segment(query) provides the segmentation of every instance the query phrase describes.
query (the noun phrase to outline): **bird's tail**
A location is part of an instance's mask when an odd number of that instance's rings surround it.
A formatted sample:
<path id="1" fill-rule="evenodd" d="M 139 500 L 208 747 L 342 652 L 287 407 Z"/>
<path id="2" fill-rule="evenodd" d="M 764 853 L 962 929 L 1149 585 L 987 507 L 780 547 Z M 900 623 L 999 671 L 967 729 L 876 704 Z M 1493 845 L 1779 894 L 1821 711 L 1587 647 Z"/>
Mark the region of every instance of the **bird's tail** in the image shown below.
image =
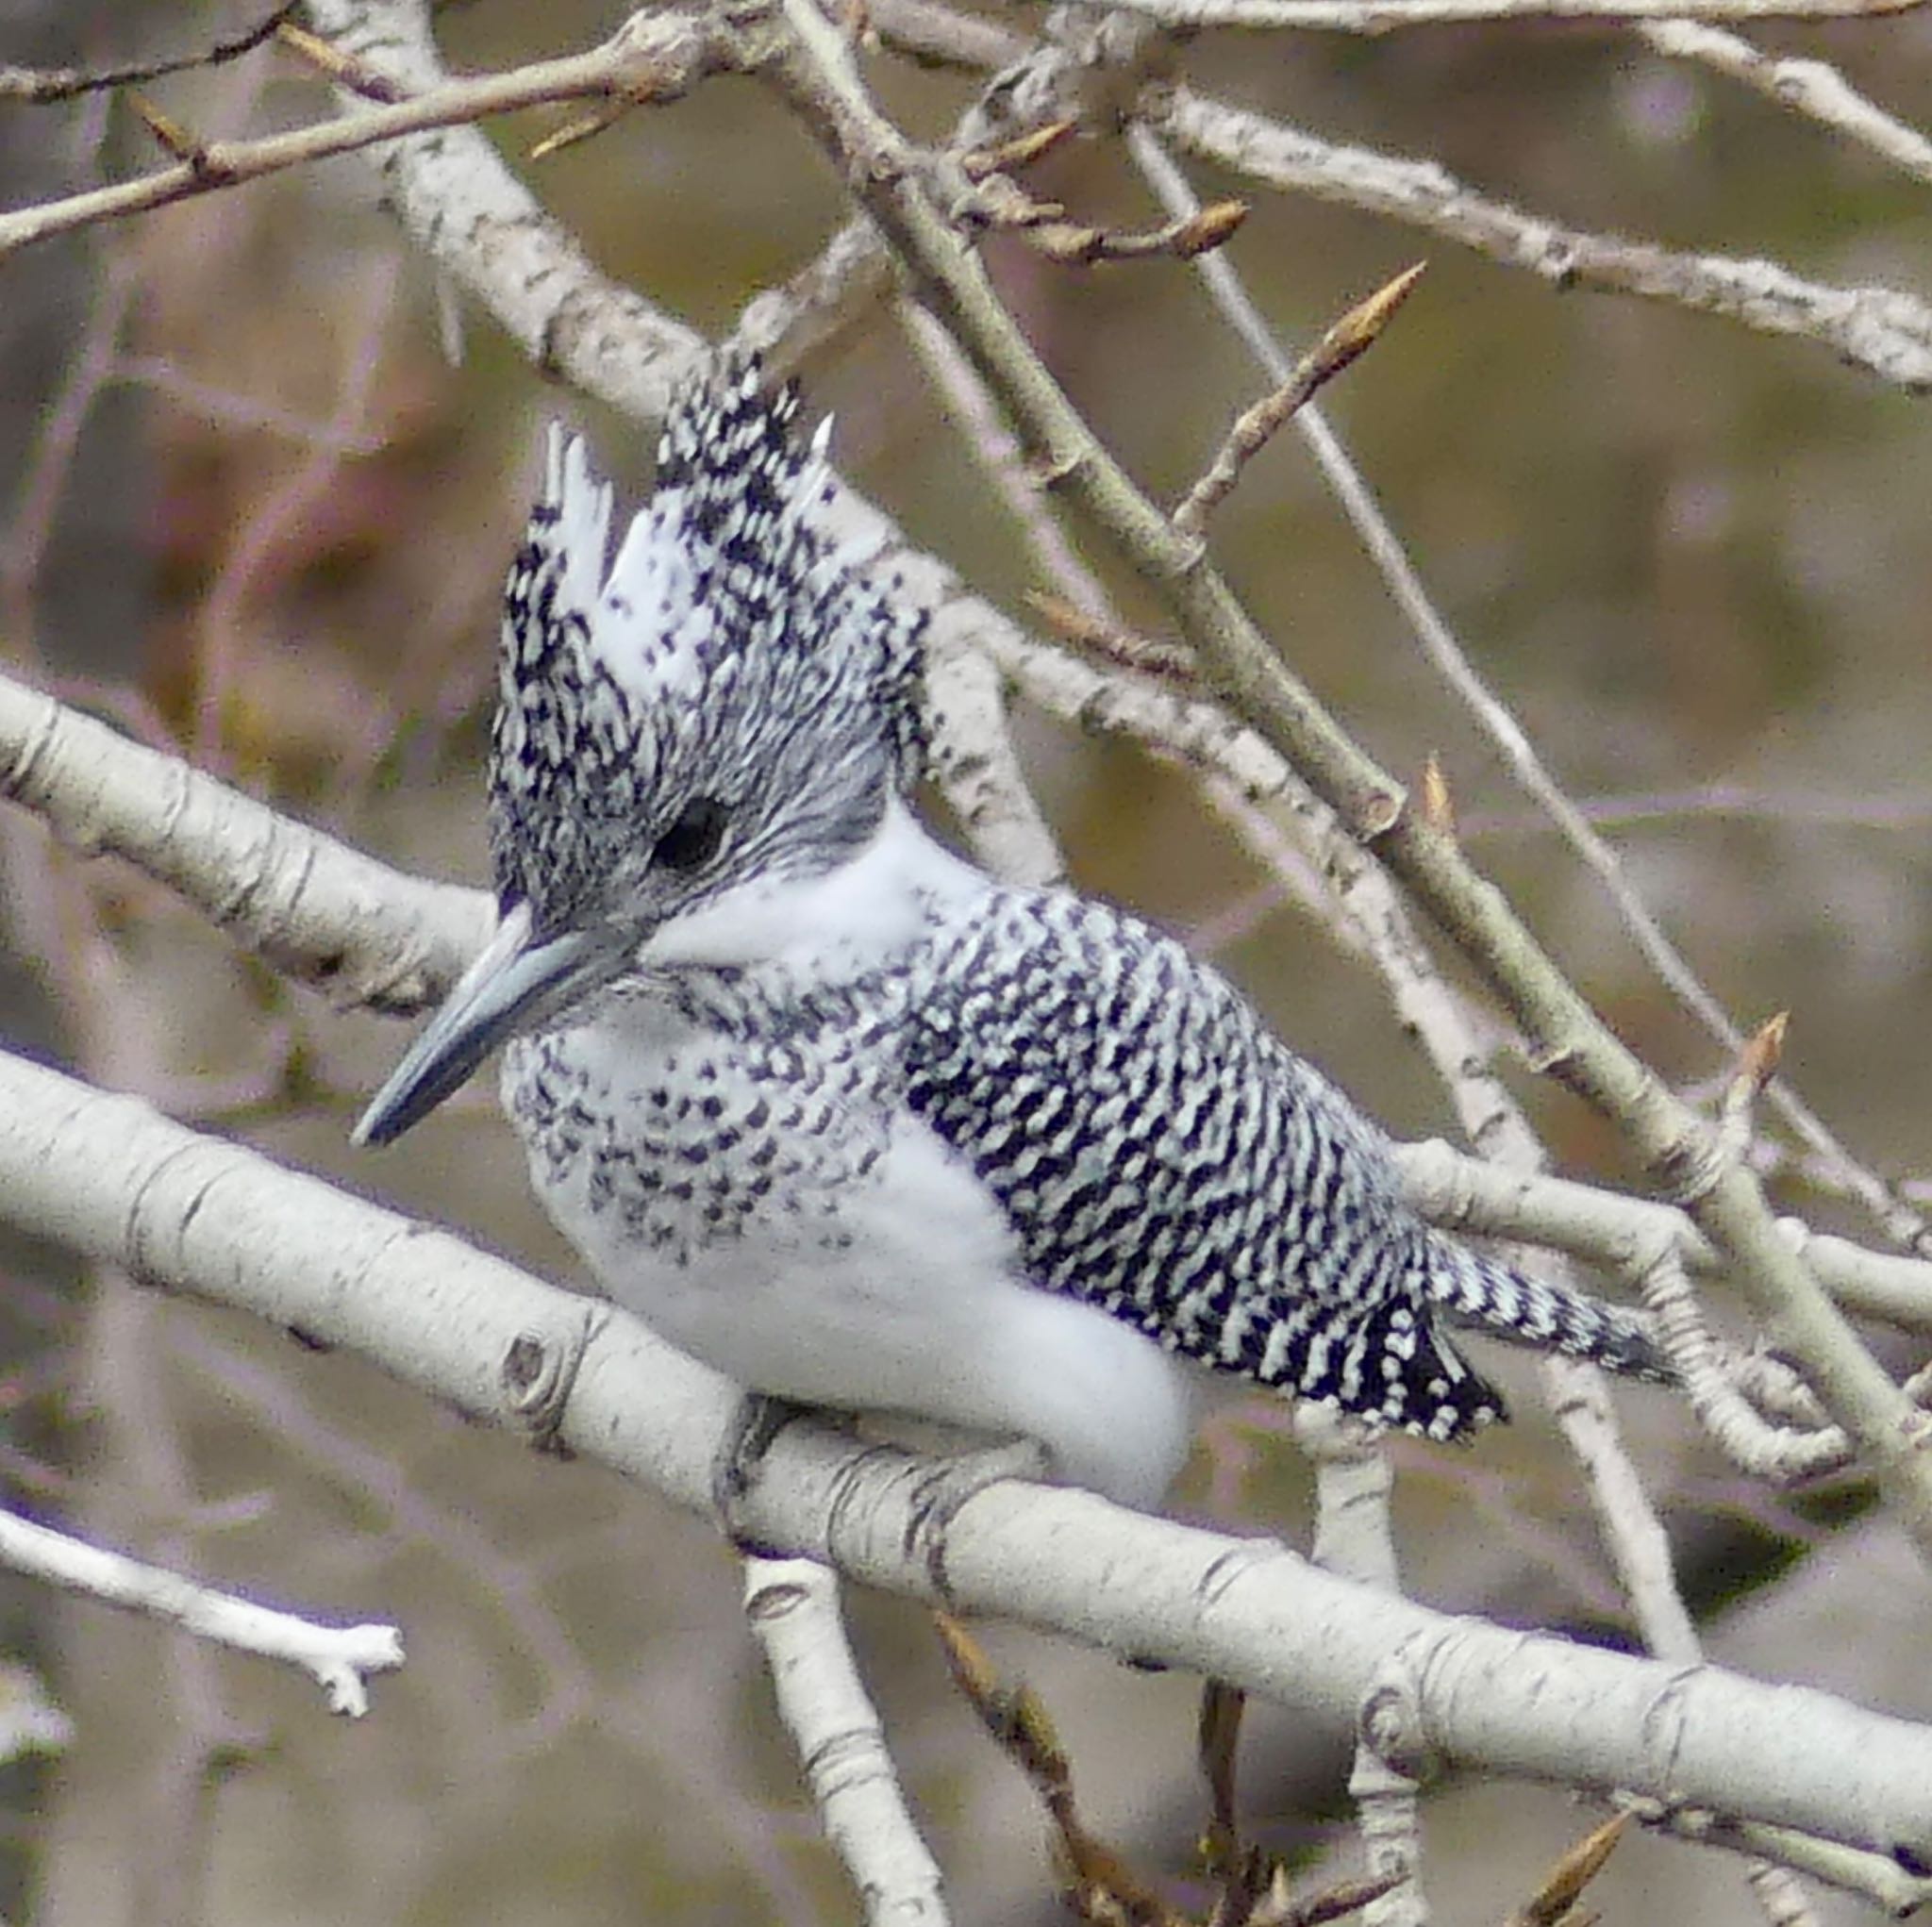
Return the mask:
<path id="1" fill-rule="evenodd" d="M 1448 1317 L 1509 1341 L 1577 1356 L 1624 1375 L 1663 1383 L 1674 1382 L 1678 1375 L 1660 1347 L 1651 1321 L 1642 1313 L 1611 1305 L 1567 1287 L 1524 1275 L 1450 1238 L 1432 1235 L 1427 1281 L 1428 1294 Z"/>

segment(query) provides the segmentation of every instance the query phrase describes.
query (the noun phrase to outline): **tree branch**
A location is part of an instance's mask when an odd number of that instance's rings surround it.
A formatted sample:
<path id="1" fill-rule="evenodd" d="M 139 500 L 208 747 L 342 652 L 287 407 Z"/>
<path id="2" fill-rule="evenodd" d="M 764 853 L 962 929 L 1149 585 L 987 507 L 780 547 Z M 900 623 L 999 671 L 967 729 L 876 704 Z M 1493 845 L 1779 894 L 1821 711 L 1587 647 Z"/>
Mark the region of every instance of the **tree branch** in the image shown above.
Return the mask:
<path id="1" fill-rule="evenodd" d="M 867 1927 L 947 1927 L 941 1872 L 910 1819 L 878 1719 L 857 1670 L 839 1607 L 837 1580 L 829 1569 L 812 1560 L 755 1557 L 746 1561 L 745 1614 L 764 1652 L 781 1712 L 828 1836 L 860 1894 Z"/>
<path id="2" fill-rule="evenodd" d="M 582 98 L 619 98 L 639 104 L 675 99 L 709 70 L 709 38 L 694 29 L 690 15 L 633 15 L 612 39 L 589 53 L 531 64 L 502 74 L 452 82 L 406 100 L 356 110 L 331 121 L 260 139 L 203 143 L 175 166 L 141 177 L 0 215 L 0 257 L 54 235 L 146 211 L 334 156 L 533 106 Z"/>
<path id="3" fill-rule="evenodd" d="M 1677 252 L 1652 243 L 1574 229 L 1481 194 L 1437 164 L 1330 143 L 1258 114 L 1177 88 L 1149 90 L 1141 108 L 1149 125 L 1184 151 L 1252 179 L 1377 213 L 1439 235 L 1509 267 L 1525 270 L 1557 286 L 1630 294 L 1719 315 L 1757 331 L 1811 339 L 1889 382 L 1915 391 L 1932 388 L 1932 308 L 1912 293 L 1882 287 L 1846 289 L 1807 280 L 1774 262 Z"/>
<path id="4" fill-rule="evenodd" d="M 1924 0 L 1109 0 L 1112 4 L 1182 31 L 1224 26 L 1265 31 L 1291 28 L 1374 36 L 1408 27 L 1505 20 L 1561 20 L 1614 23 L 1663 19 L 1731 22 L 1860 18 L 1914 11 Z"/>
<path id="5" fill-rule="evenodd" d="M 391 1625 L 327 1626 L 212 1589 L 173 1572 L 97 1547 L 0 1510 L 0 1564 L 25 1575 L 176 1626 L 200 1638 L 290 1664 L 309 1674 L 325 1690 L 331 1711 L 359 1719 L 368 1709 L 366 1675 L 399 1669 L 404 1659 L 400 1632 Z"/>
<path id="6" fill-rule="evenodd" d="M 1444 1615 L 1324 1573 L 1273 1541 L 1245 1541 L 1126 1512 L 1083 1493 L 1002 1483 L 973 1497 L 948 1527 L 943 1564 L 956 1604 L 1049 1627 L 1091 1644 L 1218 1677 L 1346 1726 L 1359 1719 L 1377 1752 L 1415 1776 L 1446 1763 L 1716 1809 L 1879 1852 L 1932 1859 L 1932 1731 L 1802 1687 L 1763 1686 L 1710 1667 L 1690 1671 Z M 237 1147 L 184 1130 L 136 1100 L 96 1093 L 51 1070 L 0 1055 L 0 1185 L 14 1221 L 163 1287 L 252 1312 L 322 1345 L 347 1347 L 463 1412 L 551 1439 L 708 1514 L 713 1465 L 738 1407 L 735 1389 L 613 1309 L 562 1293 L 458 1242 Z M 936 1596 L 920 1503 L 931 1465 L 801 1421 L 781 1433 L 741 1513 L 747 1532 L 888 1590 L 928 1600 Z M 1399 1658 L 1402 1690 L 1391 1691 L 1391 1655 Z"/>
<path id="7" fill-rule="evenodd" d="M 408 1016 L 440 1001 L 490 934 L 494 911 L 486 894 L 407 876 L 193 769 L 183 760 L 151 749 L 10 678 L 0 676 L 0 792 L 39 815 L 60 840 L 80 853 L 119 855 L 183 895 L 215 923 L 282 972 L 325 990 L 341 1005 Z"/>

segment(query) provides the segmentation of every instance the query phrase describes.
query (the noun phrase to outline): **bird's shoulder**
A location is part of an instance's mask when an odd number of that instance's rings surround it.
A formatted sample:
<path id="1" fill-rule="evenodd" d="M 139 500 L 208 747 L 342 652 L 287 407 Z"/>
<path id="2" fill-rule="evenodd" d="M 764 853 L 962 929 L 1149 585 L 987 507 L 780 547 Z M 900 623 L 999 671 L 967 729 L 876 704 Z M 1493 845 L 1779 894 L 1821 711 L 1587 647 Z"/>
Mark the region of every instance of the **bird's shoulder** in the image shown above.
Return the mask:
<path id="1" fill-rule="evenodd" d="M 1324 1138 L 1372 1162 L 1384 1156 L 1385 1139 L 1321 1071 L 1286 1045 L 1235 984 L 1173 936 L 1110 903 L 1067 890 L 1002 889 L 935 921 L 914 971 L 918 985 L 905 1014 L 907 1060 L 921 1105 L 961 1129 L 981 1107 L 1040 1123 L 1030 1094 L 1036 1083 L 1054 1091 L 1046 1115 L 1138 1113 L 1141 1129 L 1185 1128 L 1196 1120 L 1266 1114 L 1278 1124 L 1318 1123 Z"/>

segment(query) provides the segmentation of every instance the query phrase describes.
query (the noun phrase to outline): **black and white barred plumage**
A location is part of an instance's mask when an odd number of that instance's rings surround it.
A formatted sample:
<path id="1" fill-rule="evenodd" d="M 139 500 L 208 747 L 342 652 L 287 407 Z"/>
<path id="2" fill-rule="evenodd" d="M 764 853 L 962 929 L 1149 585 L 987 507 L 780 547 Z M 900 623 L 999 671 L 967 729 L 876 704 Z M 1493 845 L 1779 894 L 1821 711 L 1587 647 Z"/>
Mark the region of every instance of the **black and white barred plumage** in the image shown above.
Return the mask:
<path id="1" fill-rule="evenodd" d="M 575 444 L 553 440 L 548 479 L 508 588 L 490 816 L 504 929 L 370 1110 L 363 1134 L 381 1140 L 409 1124 L 508 1037 L 505 1092 L 541 1196 L 611 1292 L 675 1341 L 756 1389 L 841 1407 L 900 1410 L 1041 1440 L 1067 1476 L 1129 1501 L 1156 1501 L 1185 1453 L 1190 1410 L 1175 1354 L 1435 1438 L 1463 1437 L 1502 1407 L 1437 1326 L 1441 1316 L 1642 1375 L 1668 1376 L 1641 1319 L 1514 1272 L 1425 1226 L 1402 1202 L 1384 1138 L 1326 1079 L 1280 1043 L 1224 979 L 1136 919 L 1070 893 L 998 888 L 933 843 L 907 808 L 919 756 L 919 612 L 865 583 L 828 534 L 823 441 L 795 442 L 791 396 L 766 397 L 754 366 L 727 365 L 686 392 L 666 432 L 658 490 L 606 573 L 611 501 Z"/>

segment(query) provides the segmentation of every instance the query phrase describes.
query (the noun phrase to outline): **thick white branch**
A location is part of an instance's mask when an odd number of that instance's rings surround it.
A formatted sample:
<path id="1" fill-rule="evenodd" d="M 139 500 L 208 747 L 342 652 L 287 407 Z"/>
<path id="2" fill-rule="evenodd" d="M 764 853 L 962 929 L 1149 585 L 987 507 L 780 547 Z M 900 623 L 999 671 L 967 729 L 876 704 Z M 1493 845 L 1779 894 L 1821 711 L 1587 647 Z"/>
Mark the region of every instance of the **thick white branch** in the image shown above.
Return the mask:
<path id="1" fill-rule="evenodd" d="M 178 1574 L 92 1545 L 0 1510 L 0 1564 L 65 1589 L 174 1624 L 200 1638 L 290 1664 L 308 1673 L 323 1687 L 332 1711 L 358 1718 L 368 1711 L 367 1675 L 400 1668 L 404 1658 L 400 1632 L 389 1624 L 328 1626 L 209 1588 Z"/>
<path id="2" fill-rule="evenodd" d="M 1440 1762 L 1713 1808 L 1873 1849 L 1932 1860 L 1932 1731 L 1801 1687 L 1766 1686 L 1710 1668 L 1678 1669 L 1443 1615 L 1323 1573 L 1273 1540 L 1245 1541 L 1130 1514 L 1086 1494 L 1006 1484 L 971 1499 L 950 1527 L 943 1566 L 958 1606 L 1028 1620 L 1113 1651 L 1213 1675 L 1363 1732 L 1383 1757 L 1419 1776 Z M 409 1382 L 478 1416 L 534 1428 L 697 1509 L 709 1508 L 712 1464 L 737 1407 L 733 1389 L 618 1313 L 562 1293 L 422 1226 L 43 1068 L 0 1056 L 0 1194 L 13 1221 L 163 1285 L 242 1308 L 375 1360 Z M 922 1463 L 805 1423 L 782 1433 L 741 1512 L 743 1530 L 885 1588 L 928 1598 L 934 1586 L 921 1527 Z"/>
<path id="3" fill-rule="evenodd" d="M 489 935 L 494 912 L 483 893 L 408 877 L 291 818 L 10 678 L 0 676 L 0 791 L 39 815 L 63 842 L 84 854 L 118 854 L 175 890 L 277 970 L 325 989 L 339 1002 L 407 1015 L 439 1000 Z"/>
<path id="4" fill-rule="evenodd" d="M 857 1670 L 841 1615 L 836 1577 L 829 1569 L 813 1560 L 753 1558 L 746 1562 L 745 1613 L 765 1653 L 782 1717 L 799 1755 L 809 1792 L 823 1817 L 824 1828 L 860 1896 L 868 1927 L 947 1927 L 940 1870 L 910 1819 L 879 1719 Z"/>

